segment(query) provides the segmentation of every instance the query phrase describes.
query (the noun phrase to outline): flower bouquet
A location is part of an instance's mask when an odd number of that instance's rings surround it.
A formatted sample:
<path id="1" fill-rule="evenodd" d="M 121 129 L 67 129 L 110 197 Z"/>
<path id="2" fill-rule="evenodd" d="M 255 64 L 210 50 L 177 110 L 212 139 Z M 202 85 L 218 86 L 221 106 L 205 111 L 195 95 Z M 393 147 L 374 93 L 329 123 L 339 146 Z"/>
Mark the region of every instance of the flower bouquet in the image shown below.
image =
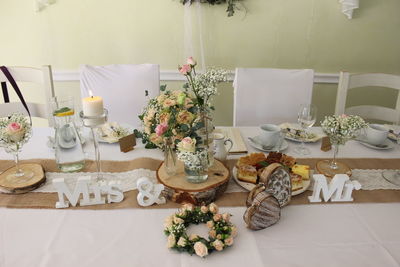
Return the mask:
<path id="1" fill-rule="evenodd" d="M 347 115 L 343 114 L 339 115 L 327 116 L 321 124 L 321 126 L 324 132 L 330 139 L 331 144 L 333 145 L 334 151 L 333 159 L 329 160 L 319 161 L 317 164 L 317 168 L 320 173 L 324 174 L 329 177 L 332 177 L 336 174 L 341 173 L 351 174 L 351 171 L 349 167 L 343 163 L 337 162 L 336 159 L 340 145 L 344 145 L 347 141 L 355 138 L 359 135 L 361 130 L 367 127 L 368 125 L 361 117 L 354 115 Z"/>
<path id="2" fill-rule="evenodd" d="M 13 114 L 9 117 L 0 119 L 0 146 L 4 148 L 6 152 L 14 155 L 16 167 L 16 171 L 10 174 L 6 179 L 12 179 L 17 178 L 21 180 L 21 181 L 28 180 L 34 176 L 33 172 L 27 169 L 22 168 L 19 163 L 18 154 L 21 150 L 23 145 L 28 141 L 31 136 L 31 125 L 27 121 L 24 115 L 20 114 Z"/>

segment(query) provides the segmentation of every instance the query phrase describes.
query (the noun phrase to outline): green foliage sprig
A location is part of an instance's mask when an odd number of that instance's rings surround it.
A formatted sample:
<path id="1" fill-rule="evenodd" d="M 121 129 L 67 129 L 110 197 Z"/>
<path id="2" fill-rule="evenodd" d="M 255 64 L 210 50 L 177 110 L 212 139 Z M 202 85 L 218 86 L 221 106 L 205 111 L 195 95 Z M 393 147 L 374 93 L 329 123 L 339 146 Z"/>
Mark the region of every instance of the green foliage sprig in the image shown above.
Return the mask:
<path id="1" fill-rule="evenodd" d="M 229 17 L 233 16 L 235 12 L 238 8 L 236 3 L 242 0 L 180 0 L 183 4 L 190 3 L 190 4 L 193 2 L 198 1 L 201 3 L 207 3 L 211 5 L 222 4 L 227 4 L 227 8 L 226 11 Z"/>

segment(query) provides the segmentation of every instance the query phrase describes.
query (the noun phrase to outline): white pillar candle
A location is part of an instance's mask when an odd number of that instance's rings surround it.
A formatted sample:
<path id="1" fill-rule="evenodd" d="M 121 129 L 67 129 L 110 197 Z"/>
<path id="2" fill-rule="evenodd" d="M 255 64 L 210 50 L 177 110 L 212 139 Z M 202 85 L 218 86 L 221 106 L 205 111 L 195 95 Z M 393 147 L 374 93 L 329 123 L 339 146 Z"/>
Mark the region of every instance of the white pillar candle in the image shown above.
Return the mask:
<path id="1" fill-rule="evenodd" d="M 82 106 L 83 114 L 86 116 L 99 116 L 103 114 L 104 113 L 103 98 L 99 96 L 91 96 L 82 99 Z M 105 119 L 104 118 L 101 118 L 97 119 L 86 119 L 84 123 L 88 126 L 93 126 L 100 125 L 105 123 Z"/>

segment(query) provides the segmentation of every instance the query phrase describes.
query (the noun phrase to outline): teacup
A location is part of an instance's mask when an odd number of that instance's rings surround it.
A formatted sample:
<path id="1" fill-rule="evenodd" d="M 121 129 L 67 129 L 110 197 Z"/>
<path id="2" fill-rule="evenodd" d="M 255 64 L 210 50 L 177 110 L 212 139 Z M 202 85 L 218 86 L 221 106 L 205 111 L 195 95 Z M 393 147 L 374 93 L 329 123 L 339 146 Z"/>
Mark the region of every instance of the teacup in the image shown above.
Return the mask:
<path id="1" fill-rule="evenodd" d="M 366 131 L 366 141 L 369 143 L 373 145 L 379 145 L 383 144 L 386 139 L 388 135 L 388 128 L 387 130 L 384 126 L 377 124 L 370 124 Z"/>
<path id="2" fill-rule="evenodd" d="M 263 146 L 270 147 L 275 146 L 278 142 L 280 138 L 280 136 L 281 130 L 279 126 L 272 124 L 265 124 L 260 126 L 261 130 L 260 139 L 262 143 Z"/>

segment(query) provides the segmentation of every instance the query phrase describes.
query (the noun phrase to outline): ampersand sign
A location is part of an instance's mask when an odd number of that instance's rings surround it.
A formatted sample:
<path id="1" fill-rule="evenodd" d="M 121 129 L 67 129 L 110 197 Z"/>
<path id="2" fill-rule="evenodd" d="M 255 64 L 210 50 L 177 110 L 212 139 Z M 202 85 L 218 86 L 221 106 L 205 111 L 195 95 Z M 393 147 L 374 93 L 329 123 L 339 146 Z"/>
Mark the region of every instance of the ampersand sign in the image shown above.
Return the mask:
<path id="1" fill-rule="evenodd" d="M 160 184 L 154 184 L 146 177 L 141 177 L 137 182 L 137 188 L 139 192 L 137 196 L 137 200 L 139 205 L 144 206 L 149 206 L 155 203 L 159 204 L 163 204 L 166 203 L 166 199 L 164 197 L 160 196 L 161 192 L 164 188 L 164 185 Z"/>

